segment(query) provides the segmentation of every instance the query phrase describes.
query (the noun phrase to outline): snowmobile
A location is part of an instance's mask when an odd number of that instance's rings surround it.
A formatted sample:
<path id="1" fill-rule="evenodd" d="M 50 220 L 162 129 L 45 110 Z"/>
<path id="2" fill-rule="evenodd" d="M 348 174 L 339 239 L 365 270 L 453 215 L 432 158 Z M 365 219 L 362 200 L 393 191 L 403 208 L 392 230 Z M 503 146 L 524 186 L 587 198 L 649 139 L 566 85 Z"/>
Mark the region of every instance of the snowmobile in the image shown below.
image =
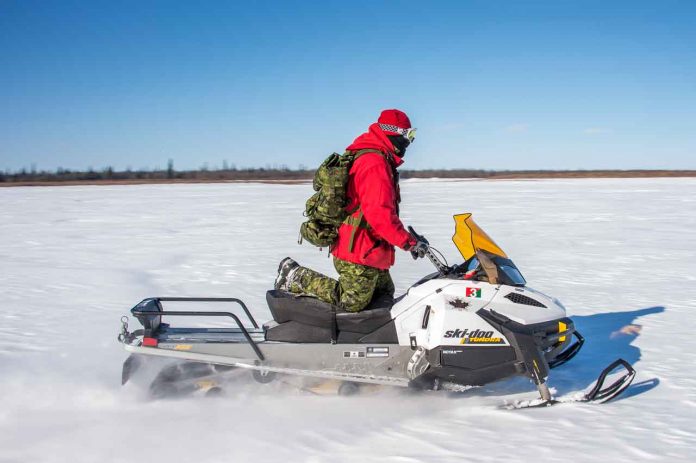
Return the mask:
<path id="1" fill-rule="evenodd" d="M 345 383 L 344 390 L 354 391 L 356 386 L 363 383 L 439 390 L 446 383 L 464 386 L 482 385 L 520 375 L 529 377 L 537 387 L 540 397 L 524 406 L 548 406 L 556 403 L 547 384 L 550 370 L 570 361 L 580 350 L 584 341 L 560 301 L 531 288 L 511 259 L 474 221 L 470 213 L 454 215 L 455 229 L 453 241 L 463 258 L 462 264 L 449 266 L 434 248 L 429 246 L 425 254 L 437 270 L 414 283 L 402 296 L 392 300 L 375 300 L 363 312 L 351 313 L 317 299 L 277 290 L 267 291 L 266 298 L 273 319 L 260 327 L 243 301 L 236 298 L 203 298 L 155 297 L 144 299 L 130 311 L 143 327 L 129 333 L 127 317 L 123 317 L 119 340 L 131 355 L 124 364 L 122 379 L 125 385 L 139 364 L 138 355 L 159 356 L 186 361 L 189 369 L 210 374 L 232 368 L 251 370 L 253 378 L 262 383 L 269 382 L 279 374 L 338 380 Z M 572 400 L 599 403 L 608 401 L 619 395 L 631 384 L 636 372 L 628 362 L 618 359 L 602 371 L 591 391 Z M 233 323 L 233 327 L 175 328 L 164 321 L 183 317 L 225 318 Z M 238 311 L 167 310 L 164 306 L 168 302 L 234 304 Z M 605 387 L 606 378 L 620 368 L 625 370 L 619 378 Z M 426 244 L 426 239 L 409 226 L 409 231 Z"/>

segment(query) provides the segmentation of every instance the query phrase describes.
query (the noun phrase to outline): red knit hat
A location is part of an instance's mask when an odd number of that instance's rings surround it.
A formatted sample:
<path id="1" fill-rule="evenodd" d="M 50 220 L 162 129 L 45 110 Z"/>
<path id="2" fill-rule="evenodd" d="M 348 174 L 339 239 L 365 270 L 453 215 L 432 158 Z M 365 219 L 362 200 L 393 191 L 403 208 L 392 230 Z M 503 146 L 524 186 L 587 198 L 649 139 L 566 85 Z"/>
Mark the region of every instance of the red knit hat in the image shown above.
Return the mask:
<path id="1" fill-rule="evenodd" d="M 403 129 L 408 129 L 412 127 L 408 116 L 402 111 L 395 109 L 388 109 L 381 112 L 378 122 L 385 133 L 392 135 L 398 135 L 397 131 L 390 131 L 388 127 L 382 127 L 385 126 L 392 126 Z"/>

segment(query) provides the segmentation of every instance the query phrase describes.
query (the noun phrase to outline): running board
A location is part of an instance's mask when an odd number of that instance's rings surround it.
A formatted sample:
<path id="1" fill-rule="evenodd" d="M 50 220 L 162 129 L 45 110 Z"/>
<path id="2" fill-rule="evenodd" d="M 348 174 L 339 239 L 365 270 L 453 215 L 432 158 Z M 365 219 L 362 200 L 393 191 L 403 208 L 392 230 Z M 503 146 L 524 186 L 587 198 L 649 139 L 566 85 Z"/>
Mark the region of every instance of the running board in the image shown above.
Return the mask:
<path id="1" fill-rule="evenodd" d="M 125 350 L 134 354 L 149 355 L 176 359 L 231 366 L 245 369 L 301 376 L 340 380 L 364 383 L 404 387 L 408 387 L 409 379 L 383 376 L 353 374 L 318 370 L 305 370 L 261 365 L 258 360 L 252 359 L 233 358 L 219 355 L 180 351 L 124 344 Z"/>

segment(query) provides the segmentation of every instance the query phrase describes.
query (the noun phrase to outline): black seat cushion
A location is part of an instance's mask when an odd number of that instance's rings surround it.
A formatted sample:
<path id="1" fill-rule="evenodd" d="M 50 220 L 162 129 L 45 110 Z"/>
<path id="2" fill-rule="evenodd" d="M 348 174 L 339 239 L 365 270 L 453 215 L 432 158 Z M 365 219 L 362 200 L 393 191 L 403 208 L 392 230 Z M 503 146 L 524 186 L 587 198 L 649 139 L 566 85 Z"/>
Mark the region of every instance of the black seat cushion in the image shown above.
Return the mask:
<path id="1" fill-rule="evenodd" d="M 309 325 L 331 329 L 332 313 L 336 311 L 337 330 L 361 333 L 370 333 L 385 324 L 392 320 L 390 310 L 394 299 L 385 297 L 375 298 L 365 310 L 356 313 L 346 312 L 336 307 L 312 297 L 295 295 L 284 291 L 272 290 L 267 292 L 267 303 L 275 321 L 282 323 L 293 321 Z"/>

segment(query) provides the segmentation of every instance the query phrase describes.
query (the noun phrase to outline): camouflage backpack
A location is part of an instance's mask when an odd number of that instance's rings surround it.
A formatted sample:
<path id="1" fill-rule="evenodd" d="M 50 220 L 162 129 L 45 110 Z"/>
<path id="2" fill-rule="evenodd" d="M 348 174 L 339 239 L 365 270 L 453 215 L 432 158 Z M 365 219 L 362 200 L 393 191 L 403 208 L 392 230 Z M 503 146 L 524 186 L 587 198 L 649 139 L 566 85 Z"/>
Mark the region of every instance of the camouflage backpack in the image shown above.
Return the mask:
<path id="1" fill-rule="evenodd" d="M 307 200 L 304 214 L 307 219 L 300 227 L 300 244 L 303 239 L 318 247 L 327 247 L 334 243 L 338 235 L 338 228 L 354 211 L 346 211 L 347 201 L 346 192 L 350 168 L 355 160 L 362 155 L 371 152 L 382 154 L 373 148 L 356 151 L 347 151 L 342 155 L 334 153 L 327 157 L 314 174 L 313 184 L 314 194 Z"/>

